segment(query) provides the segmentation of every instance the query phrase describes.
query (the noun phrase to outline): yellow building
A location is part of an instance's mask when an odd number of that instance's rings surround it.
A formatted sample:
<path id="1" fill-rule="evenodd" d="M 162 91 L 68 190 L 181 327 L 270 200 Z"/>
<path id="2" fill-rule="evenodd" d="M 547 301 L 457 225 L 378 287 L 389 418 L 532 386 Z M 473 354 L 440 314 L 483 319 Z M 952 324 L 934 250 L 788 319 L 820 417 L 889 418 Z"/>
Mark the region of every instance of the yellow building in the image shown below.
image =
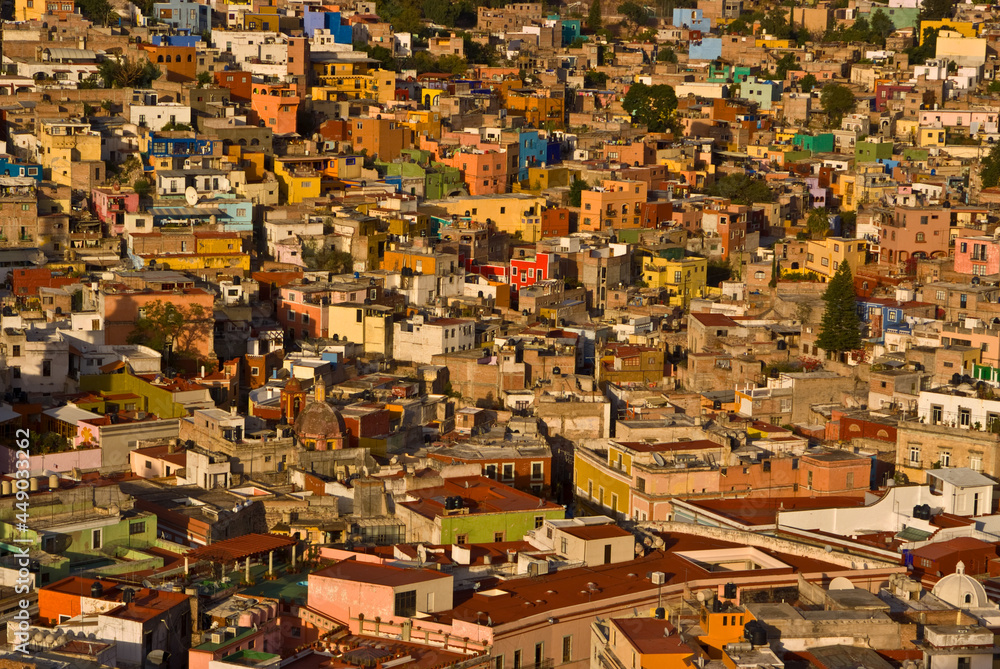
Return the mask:
<path id="1" fill-rule="evenodd" d="M 280 19 L 275 6 L 261 6 L 257 12 L 253 13 L 249 12 L 242 14 L 242 29 L 248 31 L 275 32 L 280 32 Z"/>
<path id="2" fill-rule="evenodd" d="M 416 144 L 416 138 L 423 136 L 431 139 L 438 140 L 441 135 L 441 128 L 440 113 L 435 111 L 427 110 L 407 110 L 406 114 L 406 118 L 403 122 L 411 127 Z"/>
<path id="3" fill-rule="evenodd" d="M 377 84 L 373 83 L 369 75 L 369 64 L 365 61 L 344 58 L 337 52 L 312 52 L 311 65 L 318 85 L 310 89 L 314 100 L 358 99 L 370 93 Z"/>
<path id="4" fill-rule="evenodd" d="M 101 134 L 92 130 L 90 124 L 82 121 L 57 119 L 59 120 L 42 120 L 39 138 L 41 149 L 41 164 L 48 179 L 62 185 L 72 186 L 72 164 L 81 162 L 101 161 Z"/>
<path id="5" fill-rule="evenodd" d="M 335 336 L 339 339 L 362 345 L 366 355 L 381 355 L 388 357 L 392 355 L 392 336 L 393 330 L 392 309 L 387 306 L 356 303 L 340 303 L 327 306 L 328 333 L 331 337 Z"/>
<path id="6" fill-rule="evenodd" d="M 510 92 L 505 101 L 505 106 L 511 116 L 523 117 L 527 123 L 534 127 L 563 128 L 565 115 L 564 99 L 560 98 L 544 96 L 537 94 L 521 94 Z"/>
<path id="7" fill-rule="evenodd" d="M 568 187 L 571 183 L 574 172 L 565 167 L 528 167 L 528 173 L 529 175 L 527 180 L 516 185 L 522 192 L 527 191 L 537 191 L 544 190 L 555 187 Z"/>
<path id="8" fill-rule="evenodd" d="M 520 235 L 520 239 L 527 242 L 535 242 L 541 239 L 541 216 L 546 204 L 545 198 L 538 196 L 520 193 L 459 197 L 435 201 L 435 206 L 442 208 L 450 215 L 469 218 L 476 221 L 492 220 L 498 228 L 513 236 Z"/>
<path id="9" fill-rule="evenodd" d="M 978 36 L 977 24 L 969 22 L 958 22 L 946 19 L 944 20 L 926 20 L 920 22 L 919 40 L 922 45 L 926 34 L 924 33 L 929 29 L 944 29 L 952 32 L 956 32 L 965 37 L 973 38 Z"/>
<path id="10" fill-rule="evenodd" d="M 657 257 L 645 257 L 643 261 L 643 279 L 650 288 L 665 289 L 670 290 L 670 305 L 675 306 L 687 307 L 692 299 L 703 296 L 707 285 L 707 258 L 697 257 L 690 257 L 679 259 L 669 259 Z"/>
<path id="11" fill-rule="evenodd" d="M 624 517 L 631 517 L 632 453 L 611 441 L 608 449 L 606 462 L 599 460 L 599 454 L 585 449 L 577 449 L 574 458 L 574 479 L 577 497 L 584 503 L 592 507 L 599 513 L 620 514 Z"/>
<path id="12" fill-rule="evenodd" d="M 687 669 L 698 666 L 697 658 L 704 658 L 704 653 L 699 646 L 676 633 L 665 635 L 665 620 L 649 617 L 629 617 L 627 618 L 612 618 L 608 625 L 608 642 L 604 653 L 612 653 L 618 662 L 602 658 L 599 666 L 618 666 L 639 669 Z"/>
<path id="13" fill-rule="evenodd" d="M 308 198 L 315 198 L 320 197 L 322 191 L 321 184 L 323 175 L 312 166 L 293 159 L 278 158 L 274 159 L 274 172 L 279 184 L 280 193 L 288 203 L 299 203 Z"/>
<path id="14" fill-rule="evenodd" d="M 367 99 L 373 99 L 380 103 L 385 104 L 391 102 L 395 99 L 396 83 L 397 73 L 390 70 L 378 69 L 362 78 L 364 97 Z"/>
<path id="15" fill-rule="evenodd" d="M 832 278 L 841 262 L 847 262 L 853 273 L 856 273 L 858 268 L 864 265 L 867 259 L 868 242 L 859 240 L 839 237 L 829 237 L 819 240 L 809 240 L 807 247 L 807 256 L 805 270 L 817 273 L 824 282 Z"/>
<path id="16" fill-rule="evenodd" d="M 923 147 L 940 147 L 945 145 L 947 134 L 945 128 L 920 128 L 917 132 L 918 146 Z"/>

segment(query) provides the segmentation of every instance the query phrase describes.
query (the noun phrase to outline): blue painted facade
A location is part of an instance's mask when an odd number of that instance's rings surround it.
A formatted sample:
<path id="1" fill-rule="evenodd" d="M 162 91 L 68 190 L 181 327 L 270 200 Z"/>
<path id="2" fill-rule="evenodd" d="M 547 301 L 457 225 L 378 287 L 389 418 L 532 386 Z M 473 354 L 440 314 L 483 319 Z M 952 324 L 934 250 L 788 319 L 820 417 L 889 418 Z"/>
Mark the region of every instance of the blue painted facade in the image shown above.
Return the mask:
<path id="1" fill-rule="evenodd" d="M 0 157 L 0 175 L 8 177 L 28 177 L 33 178 L 39 183 L 43 180 L 42 167 L 40 164 L 32 163 L 11 163 L 9 157 Z"/>
<path id="2" fill-rule="evenodd" d="M 699 42 L 694 42 L 690 44 L 689 51 L 689 59 L 700 60 L 715 60 L 721 58 L 722 50 L 722 42 L 721 38 L 704 38 Z"/>
<path id="3" fill-rule="evenodd" d="M 191 0 L 169 0 L 165 2 L 159 2 L 154 4 L 153 16 L 158 20 L 171 26 L 175 31 L 192 35 L 199 35 L 211 28 L 211 9 L 208 5 L 200 4 Z"/>
<path id="4" fill-rule="evenodd" d="M 869 341 L 880 342 L 884 341 L 885 332 L 897 332 L 907 334 L 911 333 L 911 326 L 905 319 L 904 312 L 899 303 L 889 300 L 858 299 L 857 304 L 857 311 L 860 321 L 869 326 L 876 325 L 877 336 L 869 338 Z"/>
<path id="5" fill-rule="evenodd" d="M 539 132 L 536 130 L 523 130 L 519 134 L 518 180 L 524 180 L 528 178 L 528 168 L 534 166 L 539 166 L 546 161 L 548 148 L 548 142 L 539 137 Z"/>
<path id="6" fill-rule="evenodd" d="M 225 212 L 225 216 L 218 219 L 218 223 L 222 224 L 224 230 L 228 232 L 253 232 L 253 204 L 249 200 L 237 199 L 216 198 L 211 201 L 212 206 Z"/>
<path id="7" fill-rule="evenodd" d="M 547 158 L 546 162 L 550 165 L 561 162 L 561 156 L 562 144 L 558 142 L 548 142 L 546 154 Z"/>
<path id="8" fill-rule="evenodd" d="M 686 28 L 699 31 L 706 35 L 711 31 L 711 19 L 704 17 L 701 9 L 674 8 L 672 16 L 672 22 L 673 26 Z"/>
<path id="9" fill-rule="evenodd" d="M 304 15 L 303 29 L 306 35 L 311 38 L 317 29 L 330 30 L 335 42 L 339 44 L 353 44 L 353 30 L 351 26 L 342 24 L 342 17 L 340 12 L 318 11 L 307 11 Z"/>
<path id="10" fill-rule="evenodd" d="M 174 156 L 212 155 L 215 141 L 209 139 L 195 138 L 174 138 L 160 137 L 151 132 L 149 155 L 157 157 Z"/>
<path id="11" fill-rule="evenodd" d="M 151 43 L 158 46 L 191 47 L 198 47 L 201 40 L 201 34 L 187 35 L 152 36 Z"/>

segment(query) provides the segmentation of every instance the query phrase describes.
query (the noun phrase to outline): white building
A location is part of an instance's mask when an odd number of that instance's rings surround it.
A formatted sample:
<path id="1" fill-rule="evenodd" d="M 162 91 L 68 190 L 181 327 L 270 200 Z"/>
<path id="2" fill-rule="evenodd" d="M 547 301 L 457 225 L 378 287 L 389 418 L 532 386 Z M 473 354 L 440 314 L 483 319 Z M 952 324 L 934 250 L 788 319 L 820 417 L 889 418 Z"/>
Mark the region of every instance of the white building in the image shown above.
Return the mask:
<path id="1" fill-rule="evenodd" d="M 158 104 L 138 105 L 134 104 L 130 106 L 130 123 L 156 131 L 162 130 L 167 124 L 191 126 L 191 106 L 174 103 L 160 103 Z"/>
<path id="2" fill-rule="evenodd" d="M 920 393 L 917 408 L 919 419 L 926 424 L 943 425 L 965 429 L 988 430 L 991 424 L 1000 419 L 1000 400 L 981 398 L 976 389 L 968 384 L 962 384 L 957 387 L 944 387 Z M 947 462 L 941 464 L 947 467 Z"/>
<path id="3" fill-rule="evenodd" d="M 422 364 L 430 364 L 434 355 L 469 350 L 475 347 L 475 321 L 449 318 L 427 319 L 418 315 L 407 321 L 394 324 L 393 357 L 398 360 L 410 361 Z"/>

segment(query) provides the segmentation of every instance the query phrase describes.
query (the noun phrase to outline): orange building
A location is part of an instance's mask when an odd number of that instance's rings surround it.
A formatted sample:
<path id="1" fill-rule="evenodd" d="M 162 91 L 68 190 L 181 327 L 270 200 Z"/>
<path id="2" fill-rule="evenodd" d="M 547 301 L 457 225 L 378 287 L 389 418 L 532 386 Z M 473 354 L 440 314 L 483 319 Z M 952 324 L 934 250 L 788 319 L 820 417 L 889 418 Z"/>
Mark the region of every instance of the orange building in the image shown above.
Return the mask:
<path id="1" fill-rule="evenodd" d="M 470 195 L 475 196 L 495 194 L 502 194 L 507 192 L 508 162 L 507 154 L 491 151 L 484 151 L 470 147 L 463 147 L 447 156 L 440 156 L 439 162 L 461 170 L 463 178 L 468 187 Z"/>
<path id="2" fill-rule="evenodd" d="M 520 94 L 512 91 L 506 98 L 505 103 L 508 113 L 512 116 L 524 117 L 528 125 L 538 128 L 552 127 L 557 129 L 564 127 L 565 113 L 565 104 L 562 98 L 544 96 L 536 93 Z"/>
<path id="3" fill-rule="evenodd" d="M 251 97 L 252 121 L 258 125 L 262 122 L 276 134 L 294 133 L 297 129 L 297 116 L 300 100 L 295 88 L 285 84 L 269 84 L 254 82 L 252 86 Z"/>
<path id="4" fill-rule="evenodd" d="M 167 81 L 180 82 L 194 81 L 197 75 L 196 66 L 196 51 L 195 47 L 142 44 L 141 47 L 146 53 L 148 60 L 160 68 Z"/>
<path id="5" fill-rule="evenodd" d="M 137 291 L 129 290 L 123 286 L 118 286 L 112 291 L 108 290 L 102 293 L 101 298 L 104 308 L 104 319 L 105 341 L 106 345 L 122 345 L 128 343 L 128 339 L 146 306 L 157 301 L 170 302 L 190 308 L 196 305 L 201 307 L 205 317 L 200 321 L 189 323 L 183 333 L 183 340 L 174 342 L 174 351 L 179 352 L 187 351 L 201 358 L 214 356 L 214 295 L 200 288 L 192 288 L 175 291 Z"/>
<path id="6" fill-rule="evenodd" d="M 247 72 L 226 70 L 215 73 L 215 82 L 217 86 L 230 89 L 230 99 L 234 102 L 250 102 L 253 88 L 252 77 L 251 73 Z"/>
<path id="7" fill-rule="evenodd" d="M 647 184 L 637 181 L 603 180 L 601 187 L 581 193 L 581 209 L 579 230 L 584 231 L 599 231 L 612 228 L 641 228 L 642 208 L 647 199 Z"/>
<path id="8" fill-rule="evenodd" d="M 408 126 L 394 119 L 384 118 L 354 117 L 347 120 L 347 133 L 351 140 L 354 151 L 359 153 L 364 150 L 372 157 L 377 156 L 381 160 L 390 162 L 398 158 L 402 150 L 412 147 L 413 130 Z"/>
<path id="9" fill-rule="evenodd" d="M 548 208 L 542 212 L 541 222 L 542 221 L 541 233 L 542 237 L 559 237 L 568 236 L 570 233 L 569 210 L 565 208 Z"/>

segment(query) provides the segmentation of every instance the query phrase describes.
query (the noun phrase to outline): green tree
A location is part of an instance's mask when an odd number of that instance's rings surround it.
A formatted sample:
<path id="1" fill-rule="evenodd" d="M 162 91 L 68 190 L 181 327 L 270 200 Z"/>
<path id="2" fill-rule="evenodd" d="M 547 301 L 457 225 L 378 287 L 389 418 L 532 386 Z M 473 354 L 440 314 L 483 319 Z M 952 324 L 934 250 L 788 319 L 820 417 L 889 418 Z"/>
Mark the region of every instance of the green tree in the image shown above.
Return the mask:
<path id="1" fill-rule="evenodd" d="M 645 26 L 649 22 L 650 14 L 644 6 L 633 0 L 628 0 L 618 6 L 618 13 L 622 15 L 626 20 L 633 25 L 633 30 L 637 30 Z"/>
<path id="2" fill-rule="evenodd" d="M 936 43 L 940 28 L 933 28 L 929 27 L 924 30 L 924 38 L 920 44 L 910 47 L 905 51 L 909 57 L 910 64 L 923 64 L 929 59 L 935 57 L 936 53 Z"/>
<path id="3" fill-rule="evenodd" d="M 782 81 L 786 78 L 789 71 L 794 69 L 798 69 L 798 64 L 793 53 L 786 53 L 777 62 L 774 73 L 774 79 L 778 81 Z"/>
<path id="4" fill-rule="evenodd" d="M 980 173 L 982 188 L 989 188 L 997 186 L 1000 182 L 1000 144 L 995 144 L 988 155 L 982 161 Z"/>
<path id="5" fill-rule="evenodd" d="M 952 18 L 956 2 L 955 0 L 923 0 L 920 16 L 920 20 L 940 20 Z"/>
<path id="6" fill-rule="evenodd" d="M 184 304 L 161 300 L 155 300 L 146 304 L 127 339 L 129 344 L 142 344 L 160 352 L 165 356 L 168 364 L 171 354 L 195 359 L 198 355 L 197 345 L 200 341 L 212 335 L 214 325 L 212 313 L 197 304 Z"/>
<path id="7" fill-rule="evenodd" d="M 98 67 L 98 73 L 103 81 L 105 88 L 149 88 L 153 82 L 161 76 L 161 71 L 157 66 L 147 60 L 115 59 L 108 59 L 101 62 Z"/>
<path id="8" fill-rule="evenodd" d="M 490 66 L 496 65 L 498 60 L 496 50 L 487 44 L 483 44 L 472 39 L 469 35 L 463 36 L 465 56 L 468 63 L 480 64 Z"/>
<path id="9" fill-rule="evenodd" d="M 823 88 L 821 95 L 821 105 L 828 116 L 828 122 L 831 127 L 839 127 L 842 119 L 845 114 L 853 110 L 855 105 L 855 97 L 852 91 L 845 86 L 838 84 L 829 84 Z"/>
<path id="10" fill-rule="evenodd" d="M 817 84 L 817 80 L 815 76 L 811 74 L 807 74 L 800 79 L 798 83 L 801 90 L 805 93 L 809 93 Z"/>
<path id="11" fill-rule="evenodd" d="M 91 89 L 97 89 L 102 88 L 102 79 L 96 74 L 92 74 L 77 84 L 77 88 L 82 90 Z"/>
<path id="12" fill-rule="evenodd" d="M 774 192 L 764 181 L 753 178 L 745 174 L 730 174 L 716 181 L 709 189 L 709 194 L 730 199 L 733 203 L 745 205 L 772 202 L 774 198 Z"/>
<path id="13" fill-rule="evenodd" d="M 197 73 L 197 79 L 198 87 L 202 88 L 211 84 L 212 82 L 212 74 L 206 71 Z"/>
<path id="14" fill-rule="evenodd" d="M 597 31 L 601 29 L 603 25 L 601 5 L 600 0 L 593 0 L 589 10 L 587 24 L 591 31 Z"/>
<path id="15" fill-rule="evenodd" d="M 137 177 L 132 185 L 133 189 L 141 199 L 147 197 L 151 190 L 151 183 L 144 177 Z"/>
<path id="16" fill-rule="evenodd" d="M 874 11 L 871 15 L 871 40 L 877 44 L 884 47 L 886 42 L 886 39 L 895 29 L 893 22 L 883 10 L 880 8 Z"/>
<path id="17" fill-rule="evenodd" d="M 467 62 L 464 58 L 451 54 L 447 54 L 438 58 L 437 69 L 443 72 L 449 72 L 455 75 L 461 75 L 465 73 L 468 68 Z"/>
<path id="18" fill-rule="evenodd" d="M 792 30 L 786 18 L 786 8 L 779 5 L 774 5 L 764 16 L 760 21 L 761 29 L 768 34 L 776 36 L 779 39 L 788 39 L 792 37 Z"/>
<path id="19" fill-rule="evenodd" d="M 363 51 L 371 58 L 379 62 L 379 67 L 386 70 L 399 71 L 399 65 L 391 50 L 380 45 L 371 45 L 359 42 L 354 44 L 353 48 L 357 51 Z"/>
<path id="20" fill-rule="evenodd" d="M 597 70 L 588 70 L 584 76 L 584 87 L 588 89 L 595 88 L 604 88 L 609 77 L 606 73 L 595 71 Z"/>
<path id="21" fill-rule="evenodd" d="M 643 83 L 636 83 L 631 85 L 622 102 L 623 108 L 632 116 L 632 122 L 645 125 L 650 132 L 664 132 L 673 129 L 673 123 L 672 114 L 677 106 L 677 99 L 673 88 L 669 85 L 661 84 L 650 86 Z"/>
<path id="22" fill-rule="evenodd" d="M 663 62 L 676 64 L 678 60 L 677 56 L 673 49 L 669 47 L 662 47 L 657 53 L 656 60 L 659 62 Z"/>
<path id="23" fill-rule="evenodd" d="M 350 253 L 330 248 L 319 250 L 314 242 L 308 242 L 303 245 L 302 252 L 302 258 L 308 269 L 339 273 L 345 273 L 353 270 L 353 258 Z"/>
<path id="24" fill-rule="evenodd" d="M 856 297 L 851 270 L 847 262 L 841 262 L 823 297 L 826 306 L 821 323 L 821 330 L 815 344 L 825 351 L 832 353 L 838 353 L 857 350 L 861 348 L 860 324 L 856 308 Z"/>
<path id="25" fill-rule="evenodd" d="M 581 206 L 582 192 L 586 190 L 590 190 L 592 189 L 586 181 L 574 175 L 573 181 L 571 182 L 568 201 L 570 206 L 577 207 Z"/>
<path id="26" fill-rule="evenodd" d="M 849 238 L 853 238 L 855 236 L 857 223 L 857 211 L 841 211 L 839 215 L 841 220 L 841 236 Z"/>
<path id="27" fill-rule="evenodd" d="M 425 0 L 422 4 L 423 15 L 434 23 L 452 27 L 454 27 L 458 18 L 460 11 L 458 3 L 447 0 Z"/>
<path id="28" fill-rule="evenodd" d="M 777 258 L 777 254 L 776 253 L 772 255 L 772 260 L 771 277 L 769 281 L 769 287 L 774 288 L 777 286 L 781 273 L 781 268 Z"/>
<path id="29" fill-rule="evenodd" d="M 83 14 L 94 23 L 104 26 L 108 25 L 118 18 L 108 0 L 81 0 L 77 4 Z"/>
<path id="30" fill-rule="evenodd" d="M 829 215 L 826 209 L 814 209 L 810 210 L 806 223 L 807 230 L 811 234 L 813 238 L 820 238 L 825 236 L 829 231 Z"/>

